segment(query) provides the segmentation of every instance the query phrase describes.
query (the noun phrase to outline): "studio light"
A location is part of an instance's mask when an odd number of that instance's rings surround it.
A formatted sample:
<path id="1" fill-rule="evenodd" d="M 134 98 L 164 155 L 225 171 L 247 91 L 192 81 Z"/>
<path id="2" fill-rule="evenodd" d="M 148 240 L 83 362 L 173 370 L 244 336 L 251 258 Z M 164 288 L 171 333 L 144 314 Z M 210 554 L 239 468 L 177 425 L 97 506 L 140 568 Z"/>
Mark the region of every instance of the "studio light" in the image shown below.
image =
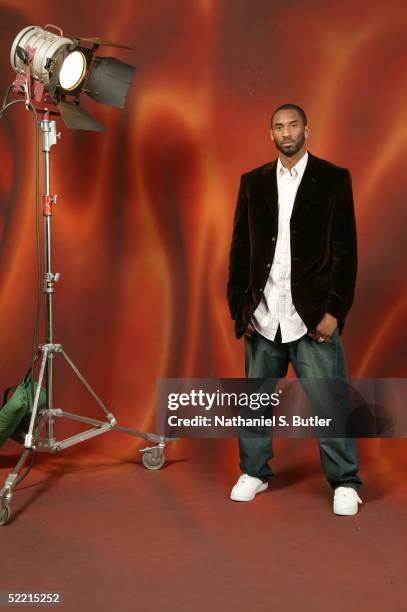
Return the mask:
<path id="1" fill-rule="evenodd" d="M 122 45 L 97 38 L 68 38 L 64 36 L 62 30 L 56 26 L 48 24 L 44 28 L 37 26 L 29 26 L 20 31 L 13 43 L 10 55 L 11 64 L 17 75 L 13 84 L 14 92 L 22 94 L 37 104 L 55 105 L 68 128 L 101 131 L 105 128 L 89 115 L 80 105 L 80 94 L 84 93 L 96 102 L 124 109 L 126 97 L 134 76 L 134 67 L 115 58 L 109 57 L 101 57 L 96 55 L 99 45 L 131 49 Z"/>
<path id="2" fill-rule="evenodd" d="M 9 474 L 0 490 L 0 525 L 6 524 L 10 517 L 10 505 L 14 488 L 31 469 L 33 458 L 37 451 L 54 453 L 113 430 L 143 439 L 154 444 L 141 449 L 144 466 L 150 470 L 160 469 L 164 463 L 164 448 L 169 439 L 161 435 L 137 431 L 117 425 L 116 419 L 84 377 L 60 344 L 54 338 L 54 293 L 61 274 L 53 271 L 52 260 L 53 217 L 57 196 L 51 189 L 51 151 L 60 141 L 61 132 L 57 131 L 57 116 L 61 115 L 66 126 L 70 128 L 101 131 L 105 129 L 80 106 L 80 95 L 85 94 L 98 103 L 123 108 L 135 71 L 134 67 L 113 57 L 101 57 L 96 55 L 100 46 L 130 48 L 98 38 L 66 38 L 58 27 L 49 25 L 43 27 L 29 26 L 20 31 L 13 42 L 10 57 L 12 67 L 17 75 L 6 91 L 0 111 L 0 120 L 10 109 L 23 106 L 32 112 L 35 128 L 35 157 L 37 292 L 36 311 L 32 345 L 31 369 L 17 388 L 24 388 L 24 423 L 19 431 L 19 439 L 24 440 L 24 450 L 13 471 Z M 102 413 L 101 418 L 92 418 L 54 407 L 54 364 L 62 360 L 80 382 Z M 64 438 L 57 437 L 54 426 L 58 417 L 87 425 L 87 429 Z M 42 177 L 43 195 L 42 199 L 43 231 L 41 235 L 41 199 L 40 194 L 41 178 L 41 150 L 42 154 Z M 40 325 L 41 301 L 45 304 L 46 325 Z M 19 474 L 30 456 L 32 462 L 23 475 Z M 38 371 L 38 380 L 34 383 L 35 371 Z M 13 420 L 16 415 L 11 410 L 10 415 Z"/>

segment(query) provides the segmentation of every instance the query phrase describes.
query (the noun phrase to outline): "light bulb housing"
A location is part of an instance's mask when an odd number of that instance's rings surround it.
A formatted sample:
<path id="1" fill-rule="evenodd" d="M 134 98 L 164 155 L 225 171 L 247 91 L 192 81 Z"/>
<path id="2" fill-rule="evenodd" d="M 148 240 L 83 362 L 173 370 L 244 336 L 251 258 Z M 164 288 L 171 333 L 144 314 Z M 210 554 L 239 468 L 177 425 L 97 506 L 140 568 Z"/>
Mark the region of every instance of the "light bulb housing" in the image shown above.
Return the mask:
<path id="1" fill-rule="evenodd" d="M 13 85 L 15 92 L 28 96 L 36 103 L 53 104 L 61 115 L 67 128 L 103 131 L 104 127 L 95 120 L 81 107 L 79 97 L 81 93 L 85 93 L 96 102 L 120 108 L 124 108 L 127 95 L 134 76 L 135 68 L 130 65 L 115 58 L 95 56 L 100 45 L 129 49 L 131 48 L 98 38 L 68 38 L 64 36 L 61 29 L 56 26 L 47 25 L 43 29 L 39 26 L 29 26 L 20 31 L 13 42 L 10 54 L 11 67 L 18 73 Z M 58 33 L 52 32 L 50 28 L 56 29 Z"/>

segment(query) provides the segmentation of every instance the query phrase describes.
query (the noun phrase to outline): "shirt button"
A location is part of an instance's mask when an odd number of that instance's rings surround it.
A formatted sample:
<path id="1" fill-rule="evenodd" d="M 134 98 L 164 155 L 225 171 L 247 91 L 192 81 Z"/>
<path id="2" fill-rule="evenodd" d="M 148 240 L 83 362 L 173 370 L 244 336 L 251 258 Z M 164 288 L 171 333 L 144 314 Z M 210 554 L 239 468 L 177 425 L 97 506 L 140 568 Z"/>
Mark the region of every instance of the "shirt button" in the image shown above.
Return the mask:
<path id="1" fill-rule="evenodd" d="M 271 267 L 271 263 L 267 263 L 266 267 L 269 268 Z"/>
<path id="2" fill-rule="evenodd" d="M 263 292 L 263 288 L 260 288 L 259 291 L 260 293 Z"/>
<path id="3" fill-rule="evenodd" d="M 275 241 L 276 239 L 276 238 L 274 235 L 272 238 L 273 243 Z"/>

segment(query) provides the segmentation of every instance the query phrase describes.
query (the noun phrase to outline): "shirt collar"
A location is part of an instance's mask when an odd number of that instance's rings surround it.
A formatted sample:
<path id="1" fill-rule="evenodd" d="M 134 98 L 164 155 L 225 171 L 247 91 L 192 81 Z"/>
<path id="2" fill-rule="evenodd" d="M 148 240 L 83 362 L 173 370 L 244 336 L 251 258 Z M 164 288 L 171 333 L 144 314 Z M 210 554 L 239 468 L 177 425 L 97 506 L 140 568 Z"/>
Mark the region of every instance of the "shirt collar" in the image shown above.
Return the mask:
<path id="1" fill-rule="evenodd" d="M 277 165 L 277 177 L 280 178 L 285 175 L 292 179 L 292 180 L 297 179 L 298 176 L 301 179 L 305 169 L 308 159 L 308 150 L 302 157 L 291 169 L 291 171 L 282 164 L 280 157 L 278 158 Z"/>

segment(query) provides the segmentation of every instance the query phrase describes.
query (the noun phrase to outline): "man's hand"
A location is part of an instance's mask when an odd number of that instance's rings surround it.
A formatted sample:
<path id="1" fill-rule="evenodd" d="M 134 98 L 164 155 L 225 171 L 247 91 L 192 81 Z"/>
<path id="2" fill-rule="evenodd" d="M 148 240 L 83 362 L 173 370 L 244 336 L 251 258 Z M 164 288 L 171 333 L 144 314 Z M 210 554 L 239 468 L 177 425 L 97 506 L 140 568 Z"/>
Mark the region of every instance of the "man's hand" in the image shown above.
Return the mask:
<path id="1" fill-rule="evenodd" d="M 251 338 L 249 337 L 253 336 L 256 331 L 253 325 L 249 322 L 245 330 L 244 335 L 247 338 Z"/>
<path id="2" fill-rule="evenodd" d="M 337 326 L 337 319 L 333 316 L 328 313 L 325 313 L 323 318 L 316 327 L 315 332 L 308 332 L 308 335 L 313 339 L 317 341 L 329 341 L 331 337 Z"/>

